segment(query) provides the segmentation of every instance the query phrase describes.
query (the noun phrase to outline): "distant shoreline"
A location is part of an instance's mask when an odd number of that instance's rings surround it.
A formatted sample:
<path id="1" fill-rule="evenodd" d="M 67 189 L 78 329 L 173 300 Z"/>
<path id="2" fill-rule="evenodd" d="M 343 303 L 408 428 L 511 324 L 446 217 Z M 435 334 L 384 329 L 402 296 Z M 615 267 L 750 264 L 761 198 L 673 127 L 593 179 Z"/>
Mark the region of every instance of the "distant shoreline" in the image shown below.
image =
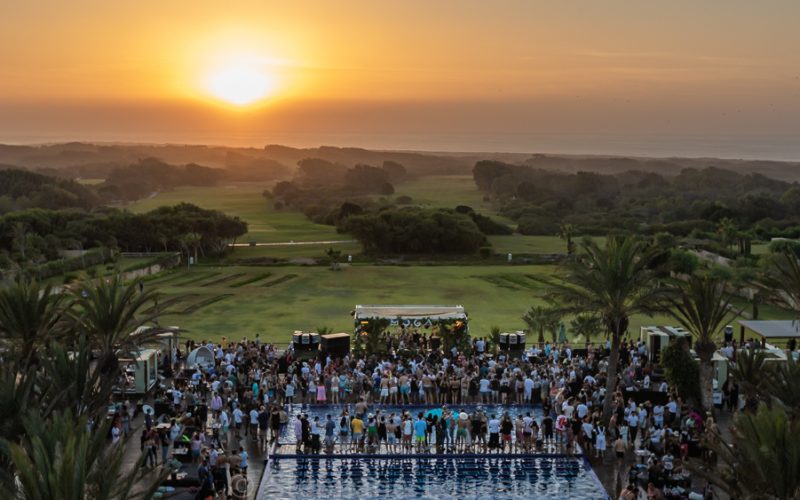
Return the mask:
<path id="1" fill-rule="evenodd" d="M 518 155 L 525 157 L 540 154 L 568 157 L 663 159 L 723 160 L 800 162 L 800 138 L 793 136 L 763 136 L 741 135 L 707 136 L 646 135 L 632 136 L 607 134 L 581 135 L 554 134 L 529 136 L 518 134 L 488 135 L 466 134 L 443 137 L 413 136 L 406 134 L 248 134 L 206 137 L 202 134 L 192 137 L 181 134 L 161 134 L 157 137 L 144 134 L 126 134 L 90 133 L 80 136 L 52 135 L 13 135 L 0 133 L 0 145 L 19 146 L 49 146 L 70 143 L 123 146 L 144 146 L 223 147 L 237 149 L 261 149 L 270 143 L 294 148 L 311 149 L 323 146 L 362 149 L 379 152 L 412 153 L 452 156 Z"/>

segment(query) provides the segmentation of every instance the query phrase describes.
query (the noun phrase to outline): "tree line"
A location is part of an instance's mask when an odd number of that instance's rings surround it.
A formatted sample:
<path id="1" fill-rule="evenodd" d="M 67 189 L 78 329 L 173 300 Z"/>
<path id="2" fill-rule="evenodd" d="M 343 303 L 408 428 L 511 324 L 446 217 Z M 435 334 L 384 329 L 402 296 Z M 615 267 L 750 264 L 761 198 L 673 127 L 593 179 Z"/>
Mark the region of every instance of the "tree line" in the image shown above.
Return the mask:
<path id="1" fill-rule="evenodd" d="M 800 236 L 800 186 L 755 173 L 743 174 L 720 168 L 685 168 L 673 176 L 633 170 L 614 174 L 604 174 L 583 171 L 567 173 L 493 161 L 478 161 L 473 168 L 473 176 L 476 186 L 497 205 L 500 212 L 518 223 L 518 231 L 523 234 L 553 235 L 557 233 L 560 224 L 571 224 L 582 234 L 603 235 L 610 232 L 650 233 L 667 232 L 676 236 L 700 236 L 715 232 L 719 223 L 727 219 L 739 228 L 747 228 L 750 239 L 779 235 Z"/>
<path id="2" fill-rule="evenodd" d="M 10 213 L 0 217 L 0 256 L 7 264 L 14 263 L 22 267 L 58 259 L 59 250 L 82 250 L 95 247 L 105 247 L 130 252 L 183 251 L 200 255 L 217 254 L 225 250 L 226 246 L 247 232 L 247 224 L 237 217 L 230 217 L 219 211 L 203 209 L 192 204 L 182 203 L 175 206 L 160 207 L 149 212 L 138 214 L 116 209 L 97 210 L 91 213 L 34 209 Z"/>

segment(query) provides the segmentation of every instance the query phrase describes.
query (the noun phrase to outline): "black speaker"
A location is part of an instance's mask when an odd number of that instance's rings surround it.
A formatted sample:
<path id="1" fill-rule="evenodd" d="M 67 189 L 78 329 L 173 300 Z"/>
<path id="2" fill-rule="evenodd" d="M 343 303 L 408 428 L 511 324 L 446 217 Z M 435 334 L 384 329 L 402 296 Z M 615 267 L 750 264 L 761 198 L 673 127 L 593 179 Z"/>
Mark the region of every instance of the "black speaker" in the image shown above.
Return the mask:
<path id="1" fill-rule="evenodd" d="M 293 342 L 295 351 L 302 352 L 309 352 L 318 350 L 320 341 L 320 336 L 316 333 L 311 333 L 295 332 L 293 335 Z"/>
<path id="2" fill-rule="evenodd" d="M 727 325 L 724 329 L 724 340 L 727 344 L 728 343 L 732 342 L 733 338 L 733 326 L 729 325 Z"/>
<path id="3" fill-rule="evenodd" d="M 510 342 L 510 336 L 515 334 L 504 333 L 501 333 L 499 339 L 499 348 L 502 350 L 509 350 Z"/>
<path id="4" fill-rule="evenodd" d="M 332 357 L 343 357 L 350 352 L 350 342 L 351 336 L 347 333 L 334 333 L 334 334 L 321 335 L 320 347 L 319 348 L 324 355 L 329 355 Z"/>
<path id="5" fill-rule="evenodd" d="M 431 350 L 436 350 L 440 349 L 441 345 L 441 340 L 443 340 L 439 337 L 432 336 L 429 340 Z"/>

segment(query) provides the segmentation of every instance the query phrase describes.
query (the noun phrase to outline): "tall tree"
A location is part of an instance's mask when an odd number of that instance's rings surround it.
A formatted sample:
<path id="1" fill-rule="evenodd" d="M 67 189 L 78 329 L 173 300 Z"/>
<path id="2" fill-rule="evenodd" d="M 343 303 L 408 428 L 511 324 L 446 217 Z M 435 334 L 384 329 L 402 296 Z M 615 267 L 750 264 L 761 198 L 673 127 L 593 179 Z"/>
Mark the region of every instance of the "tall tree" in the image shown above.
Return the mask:
<path id="1" fill-rule="evenodd" d="M 542 344 L 545 342 L 544 331 L 553 331 L 557 328 L 561 314 L 556 308 L 548 306 L 532 306 L 522 319 L 524 320 L 531 330 L 538 333 L 537 343 Z"/>
<path id="2" fill-rule="evenodd" d="M 66 329 L 64 303 L 64 295 L 53 294 L 50 286 L 41 287 L 35 282 L 21 280 L 8 287 L 0 290 L 0 337 L 6 338 L 11 344 L 14 354 L 11 358 L 17 369 L 23 369 L 30 365 L 39 349 L 43 347 L 50 341 L 64 333 Z"/>
<path id="3" fill-rule="evenodd" d="M 565 241 L 567 246 L 567 251 L 568 255 L 574 254 L 575 250 L 575 245 L 573 241 L 573 237 L 575 236 L 575 227 L 571 224 L 562 224 L 559 226 L 559 230 L 558 234 L 559 238 Z"/>
<path id="4" fill-rule="evenodd" d="M 33 413 L 25 418 L 25 438 L 19 443 L 4 441 L 0 447 L 13 463 L 15 474 L 3 473 L 0 477 L 0 498 L 21 498 L 27 500 L 50 499 L 81 500 L 85 499 L 108 500 L 146 499 L 152 497 L 161 479 L 165 478 L 169 470 L 165 469 L 155 478 L 150 478 L 142 482 L 144 453 L 133 468 L 125 467 L 125 445 L 108 446 L 106 437 L 110 427 L 110 421 L 104 422 L 96 432 L 87 431 L 87 417 L 76 418 L 69 412 L 55 414 L 49 420 Z"/>
<path id="5" fill-rule="evenodd" d="M 727 442 L 720 434 L 711 435 L 704 444 L 714 451 L 719 461 L 712 469 L 692 467 L 692 471 L 698 474 L 728 494 L 730 498 L 743 499 L 800 499 L 800 420 L 792 419 L 781 407 L 775 406 L 771 408 L 763 402 L 755 412 L 742 412 L 736 415 L 731 430 L 731 443 Z"/>
<path id="6" fill-rule="evenodd" d="M 75 295 L 79 311 L 74 316 L 76 324 L 87 334 L 92 344 L 101 351 L 100 372 L 106 374 L 113 373 L 118 367 L 118 350 L 124 353 L 137 349 L 145 341 L 159 333 L 157 329 L 153 328 L 141 334 L 131 335 L 136 329 L 156 319 L 157 315 L 157 308 L 153 307 L 151 313 L 147 314 L 143 312 L 149 304 L 155 303 L 156 295 L 154 291 L 147 289 L 140 293 L 138 289 L 138 281 L 125 284 L 118 275 L 112 278 L 101 280 L 98 284 L 81 288 Z"/>
<path id="7" fill-rule="evenodd" d="M 694 348 L 700 360 L 700 390 L 702 406 L 707 410 L 713 408 L 713 372 L 712 357 L 717 348 L 713 338 L 736 314 L 731 311 L 732 296 L 725 291 L 726 281 L 710 273 L 702 275 L 692 274 L 687 281 L 676 281 L 671 287 L 672 292 L 666 302 L 668 306 L 665 312 L 674 318 L 680 325 L 694 336 Z"/>
<path id="8" fill-rule="evenodd" d="M 603 416 L 606 423 L 610 418 L 617 381 L 620 341 L 627 331 L 631 315 L 642 314 L 651 316 L 660 309 L 666 294 L 658 279 L 658 274 L 652 265 L 660 255 L 660 250 L 632 237 L 611 236 L 607 239 L 605 247 L 601 248 L 592 240 L 581 241 L 581 252 L 564 262 L 560 281 L 549 280 L 552 301 L 561 305 L 562 312 L 569 314 L 591 312 L 601 316 L 604 328 L 611 336 L 611 342 Z"/>
<path id="9" fill-rule="evenodd" d="M 602 320 L 598 315 L 589 313 L 583 313 L 575 316 L 570 322 L 570 327 L 575 334 L 584 337 L 587 348 L 592 337 L 603 330 Z"/>
<path id="10" fill-rule="evenodd" d="M 767 260 L 761 281 L 763 285 L 762 293 L 791 310 L 800 318 L 800 259 L 796 253 L 786 247 L 783 251 L 769 256 Z"/>
<path id="11" fill-rule="evenodd" d="M 726 217 L 720 220 L 717 227 L 717 231 L 721 238 L 724 246 L 728 248 L 735 243 L 738 231 L 738 229 L 735 223 L 732 219 Z"/>

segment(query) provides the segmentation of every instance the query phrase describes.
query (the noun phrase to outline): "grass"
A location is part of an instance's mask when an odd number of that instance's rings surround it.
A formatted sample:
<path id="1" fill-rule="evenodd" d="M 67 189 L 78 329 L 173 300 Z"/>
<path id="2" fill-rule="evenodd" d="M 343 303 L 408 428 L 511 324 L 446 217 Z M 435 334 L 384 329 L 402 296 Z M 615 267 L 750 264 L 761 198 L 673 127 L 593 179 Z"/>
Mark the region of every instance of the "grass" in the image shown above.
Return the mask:
<path id="1" fill-rule="evenodd" d="M 262 183 L 249 182 L 213 187 L 183 187 L 132 203 L 127 208 L 135 212 L 148 211 L 163 205 L 172 205 L 182 202 L 189 202 L 205 208 L 219 210 L 227 214 L 240 217 L 248 223 L 249 232 L 238 240 L 242 243 L 254 242 L 263 243 L 285 242 L 336 241 L 353 239 L 350 235 L 337 233 L 334 227 L 317 224 L 310 221 L 300 212 L 280 210 L 276 211 L 270 202 L 262 197 L 263 190 L 271 186 Z M 412 205 L 433 208 L 453 208 L 458 205 L 468 205 L 477 211 L 515 228 L 514 222 L 498 214 L 490 202 L 483 200 L 483 195 L 476 187 L 471 175 L 442 175 L 417 178 L 397 185 L 395 194 L 390 199 L 404 195 L 412 197 Z M 565 243 L 556 236 L 527 236 L 515 234 L 510 236 L 490 236 L 489 239 L 496 253 L 560 253 L 565 251 Z M 226 258 L 228 262 L 236 263 L 252 258 L 312 258 L 323 259 L 330 244 L 317 245 L 254 247 L 238 247 Z M 345 255 L 359 255 L 362 249 L 358 242 L 333 245 Z"/>
<path id="2" fill-rule="evenodd" d="M 173 271 L 177 276 L 153 285 L 161 293 L 161 305 L 175 299 L 179 307 L 162 317 L 161 323 L 181 325 L 189 338 L 218 340 L 223 336 L 233 339 L 251 338 L 258 332 L 265 341 L 287 343 L 294 330 L 312 331 L 323 325 L 346 333 L 353 329 L 353 321 L 350 312 L 356 304 L 462 304 L 469 313 L 471 334 L 478 336 L 488 335 L 491 327 L 496 325 L 505 331 L 523 329 L 526 325 L 521 318 L 530 306 L 545 303 L 546 288 L 537 278 L 552 276 L 556 269 L 552 266 L 394 266 L 353 265 L 334 272 L 325 267 L 288 266 L 271 269 L 269 274 L 259 267 L 232 266 Z M 665 316 L 648 317 L 636 316 L 631 319 L 629 335 L 638 339 L 640 327 L 647 325 L 675 325 L 675 320 Z M 778 319 L 791 317 L 790 313 L 770 306 L 760 306 L 761 319 Z M 232 280 L 199 286 L 212 272 L 220 277 L 240 276 Z"/>
<path id="3" fill-rule="evenodd" d="M 239 281 L 230 285 L 231 288 L 237 288 L 248 285 L 251 285 L 268 277 L 272 275 L 272 273 L 262 273 L 260 274 L 252 275 L 248 277 L 242 281 Z"/>
<path id="4" fill-rule="evenodd" d="M 247 182 L 211 187 L 183 187 L 167 192 L 162 192 L 153 197 L 135 202 L 125 207 L 134 212 L 144 212 L 166 205 L 173 205 L 183 202 L 190 202 L 203 208 L 218 210 L 230 215 L 239 217 L 247 222 L 249 232 L 238 240 L 243 243 L 252 241 L 260 242 L 308 241 L 345 240 L 350 239 L 348 235 L 337 234 L 334 227 L 312 223 L 301 212 L 287 211 L 276 211 L 270 202 L 262 197 L 262 192 L 271 186 L 265 183 Z"/>
<path id="5" fill-rule="evenodd" d="M 347 261 L 347 255 L 359 255 L 363 249 L 359 243 L 339 243 L 341 244 L 299 245 L 266 246 L 258 247 L 237 247 L 226 256 L 226 261 L 234 263 L 245 261 L 248 259 L 260 259 L 271 258 L 280 259 L 311 258 L 324 260 L 328 259 L 325 253 L 331 247 L 342 252 L 342 260 Z"/>
<path id="6" fill-rule="evenodd" d="M 150 257 L 138 258 L 131 258 L 121 257 L 115 262 L 111 262 L 99 264 L 81 269 L 50 277 L 43 281 L 43 284 L 48 284 L 54 286 L 64 285 L 65 276 L 69 275 L 81 279 L 89 279 L 91 269 L 94 269 L 94 274 L 96 278 L 112 275 L 120 272 L 131 271 L 143 267 L 153 259 Z"/>

